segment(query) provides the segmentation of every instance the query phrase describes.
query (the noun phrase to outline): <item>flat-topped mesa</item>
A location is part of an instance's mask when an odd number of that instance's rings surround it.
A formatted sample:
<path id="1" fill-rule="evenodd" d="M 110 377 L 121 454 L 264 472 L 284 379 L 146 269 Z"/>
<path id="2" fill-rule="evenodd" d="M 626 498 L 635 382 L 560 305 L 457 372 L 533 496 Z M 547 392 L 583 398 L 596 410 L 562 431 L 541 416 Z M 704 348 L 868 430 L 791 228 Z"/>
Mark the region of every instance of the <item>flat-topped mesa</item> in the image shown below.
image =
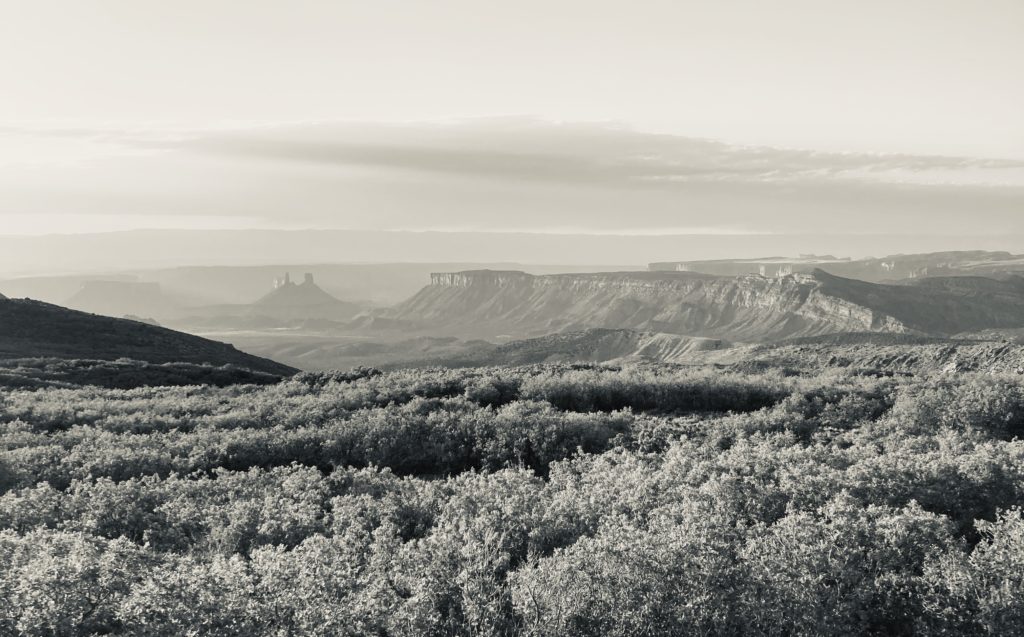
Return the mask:
<path id="1" fill-rule="evenodd" d="M 570 273 L 535 275 L 504 271 L 475 271 L 433 274 L 430 284 L 405 301 L 380 313 L 392 322 L 435 334 L 490 338 L 525 337 L 592 328 L 611 328 L 756 342 L 840 332 L 901 332 L 945 336 L 985 329 L 1024 327 L 1024 276 L 998 280 L 975 276 L 930 279 L 887 285 L 834 275 L 821 268 L 769 278 L 756 273 L 731 276 L 681 271 L 649 271 Z"/>
<path id="2" fill-rule="evenodd" d="M 826 331 L 866 331 L 881 319 L 870 310 L 821 293 L 817 273 L 791 275 L 779 278 L 752 276 L 729 277 L 685 272 L 609 272 L 532 275 L 516 271 L 471 271 L 432 274 L 431 284 L 406 301 L 386 311 L 387 318 L 428 327 L 438 333 L 474 334 L 479 336 L 548 334 L 560 331 L 595 327 L 618 328 L 752 340 L 761 338 L 822 333 Z"/>
<path id="3" fill-rule="evenodd" d="M 535 276 L 519 271 L 474 270 L 469 271 L 446 273 L 431 273 L 431 285 L 438 287 L 468 287 L 476 285 L 502 286 L 511 283 L 519 283 L 533 280 Z"/>
<path id="4" fill-rule="evenodd" d="M 751 290 L 778 289 L 800 290 L 817 285 L 815 273 L 799 274 L 773 278 L 766 278 L 753 275 L 729 277 L 688 272 L 615 272 L 571 273 L 534 275 L 518 271 L 475 270 L 449 273 L 432 273 L 429 289 L 438 290 L 453 289 L 500 290 L 504 289 L 529 290 L 559 289 L 574 293 L 583 290 L 608 290 L 631 291 L 648 295 L 670 290 L 674 293 L 708 290 L 713 295 L 723 288 L 738 287 Z"/>

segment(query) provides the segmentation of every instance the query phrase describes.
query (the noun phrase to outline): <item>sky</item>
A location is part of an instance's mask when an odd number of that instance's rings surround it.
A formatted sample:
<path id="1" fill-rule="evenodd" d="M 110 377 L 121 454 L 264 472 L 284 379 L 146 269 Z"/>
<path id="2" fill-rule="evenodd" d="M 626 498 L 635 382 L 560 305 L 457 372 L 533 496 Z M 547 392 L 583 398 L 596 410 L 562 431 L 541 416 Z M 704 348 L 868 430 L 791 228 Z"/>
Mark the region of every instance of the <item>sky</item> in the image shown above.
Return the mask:
<path id="1" fill-rule="evenodd" d="M 323 228 L 654 235 L 670 234 L 933 233 L 954 237 L 1024 233 L 1024 4 L 1018 0 L 705 1 L 520 0 L 516 2 L 253 0 L 0 0 L 0 226 L 0 235 L 75 233 L 152 228 L 198 229 Z"/>

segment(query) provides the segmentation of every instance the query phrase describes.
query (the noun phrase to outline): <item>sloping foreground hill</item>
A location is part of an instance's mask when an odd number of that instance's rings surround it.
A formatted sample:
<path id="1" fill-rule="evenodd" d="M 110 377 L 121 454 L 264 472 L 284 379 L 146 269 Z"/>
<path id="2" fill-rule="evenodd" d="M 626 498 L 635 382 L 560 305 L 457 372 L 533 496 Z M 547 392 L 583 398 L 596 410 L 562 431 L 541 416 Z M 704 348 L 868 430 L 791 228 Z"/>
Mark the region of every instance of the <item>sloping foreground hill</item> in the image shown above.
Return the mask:
<path id="1" fill-rule="evenodd" d="M 594 328 L 626 329 L 754 342 L 845 332 L 889 332 L 947 336 L 967 331 L 1024 325 L 1024 280 L 1014 276 L 1004 281 L 974 277 L 934 280 L 925 285 L 886 285 L 841 278 L 819 271 L 780 277 L 710 275 L 688 272 L 631 272 L 534 276 L 519 272 L 477 271 L 432 275 L 431 284 L 410 299 L 379 315 L 382 321 L 433 334 L 492 338 L 502 336 L 519 338 Z"/>
<path id="2" fill-rule="evenodd" d="M 238 366 L 249 370 L 282 376 L 294 374 L 296 370 L 276 362 L 241 352 L 230 345 L 135 321 L 94 315 L 28 299 L 1 299 L 0 304 L 0 359 L 44 358 L 106 360 L 131 359 L 153 364 L 186 363 Z"/>

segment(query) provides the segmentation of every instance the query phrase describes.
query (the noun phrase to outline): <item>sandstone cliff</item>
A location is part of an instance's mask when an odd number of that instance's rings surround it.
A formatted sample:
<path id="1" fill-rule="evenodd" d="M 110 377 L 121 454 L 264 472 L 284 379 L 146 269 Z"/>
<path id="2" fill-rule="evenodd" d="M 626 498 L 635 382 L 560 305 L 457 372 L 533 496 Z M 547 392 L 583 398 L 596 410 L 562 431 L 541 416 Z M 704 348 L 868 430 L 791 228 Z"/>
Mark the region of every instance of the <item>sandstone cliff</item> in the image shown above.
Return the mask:
<path id="1" fill-rule="evenodd" d="M 382 318 L 429 333 L 488 338 L 503 337 L 517 338 L 592 328 L 628 329 L 745 341 L 764 341 L 841 332 L 888 332 L 948 335 L 970 330 L 1024 325 L 1024 281 L 967 284 L 962 281 L 913 286 L 884 285 L 846 279 L 819 271 L 778 277 L 746 276 L 719 276 L 690 272 L 629 272 L 535 276 L 512 271 L 475 271 L 433 274 L 430 284 L 408 300 L 382 314 Z"/>

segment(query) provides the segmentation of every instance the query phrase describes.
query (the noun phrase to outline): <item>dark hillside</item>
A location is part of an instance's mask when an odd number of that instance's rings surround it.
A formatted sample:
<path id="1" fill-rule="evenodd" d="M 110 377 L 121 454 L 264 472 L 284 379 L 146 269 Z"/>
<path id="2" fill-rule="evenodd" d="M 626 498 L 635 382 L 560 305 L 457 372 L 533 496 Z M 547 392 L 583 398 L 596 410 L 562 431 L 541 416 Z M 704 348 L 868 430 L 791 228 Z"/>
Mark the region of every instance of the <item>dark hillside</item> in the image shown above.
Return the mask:
<path id="1" fill-rule="evenodd" d="M 241 352 L 230 345 L 131 320 L 113 318 L 85 313 L 42 302 L 25 299 L 0 299 L 0 359 L 41 358 L 108 360 L 129 359 L 157 364 L 166 363 L 229 364 L 255 371 L 283 376 L 293 374 L 296 370 L 273 361 Z"/>

